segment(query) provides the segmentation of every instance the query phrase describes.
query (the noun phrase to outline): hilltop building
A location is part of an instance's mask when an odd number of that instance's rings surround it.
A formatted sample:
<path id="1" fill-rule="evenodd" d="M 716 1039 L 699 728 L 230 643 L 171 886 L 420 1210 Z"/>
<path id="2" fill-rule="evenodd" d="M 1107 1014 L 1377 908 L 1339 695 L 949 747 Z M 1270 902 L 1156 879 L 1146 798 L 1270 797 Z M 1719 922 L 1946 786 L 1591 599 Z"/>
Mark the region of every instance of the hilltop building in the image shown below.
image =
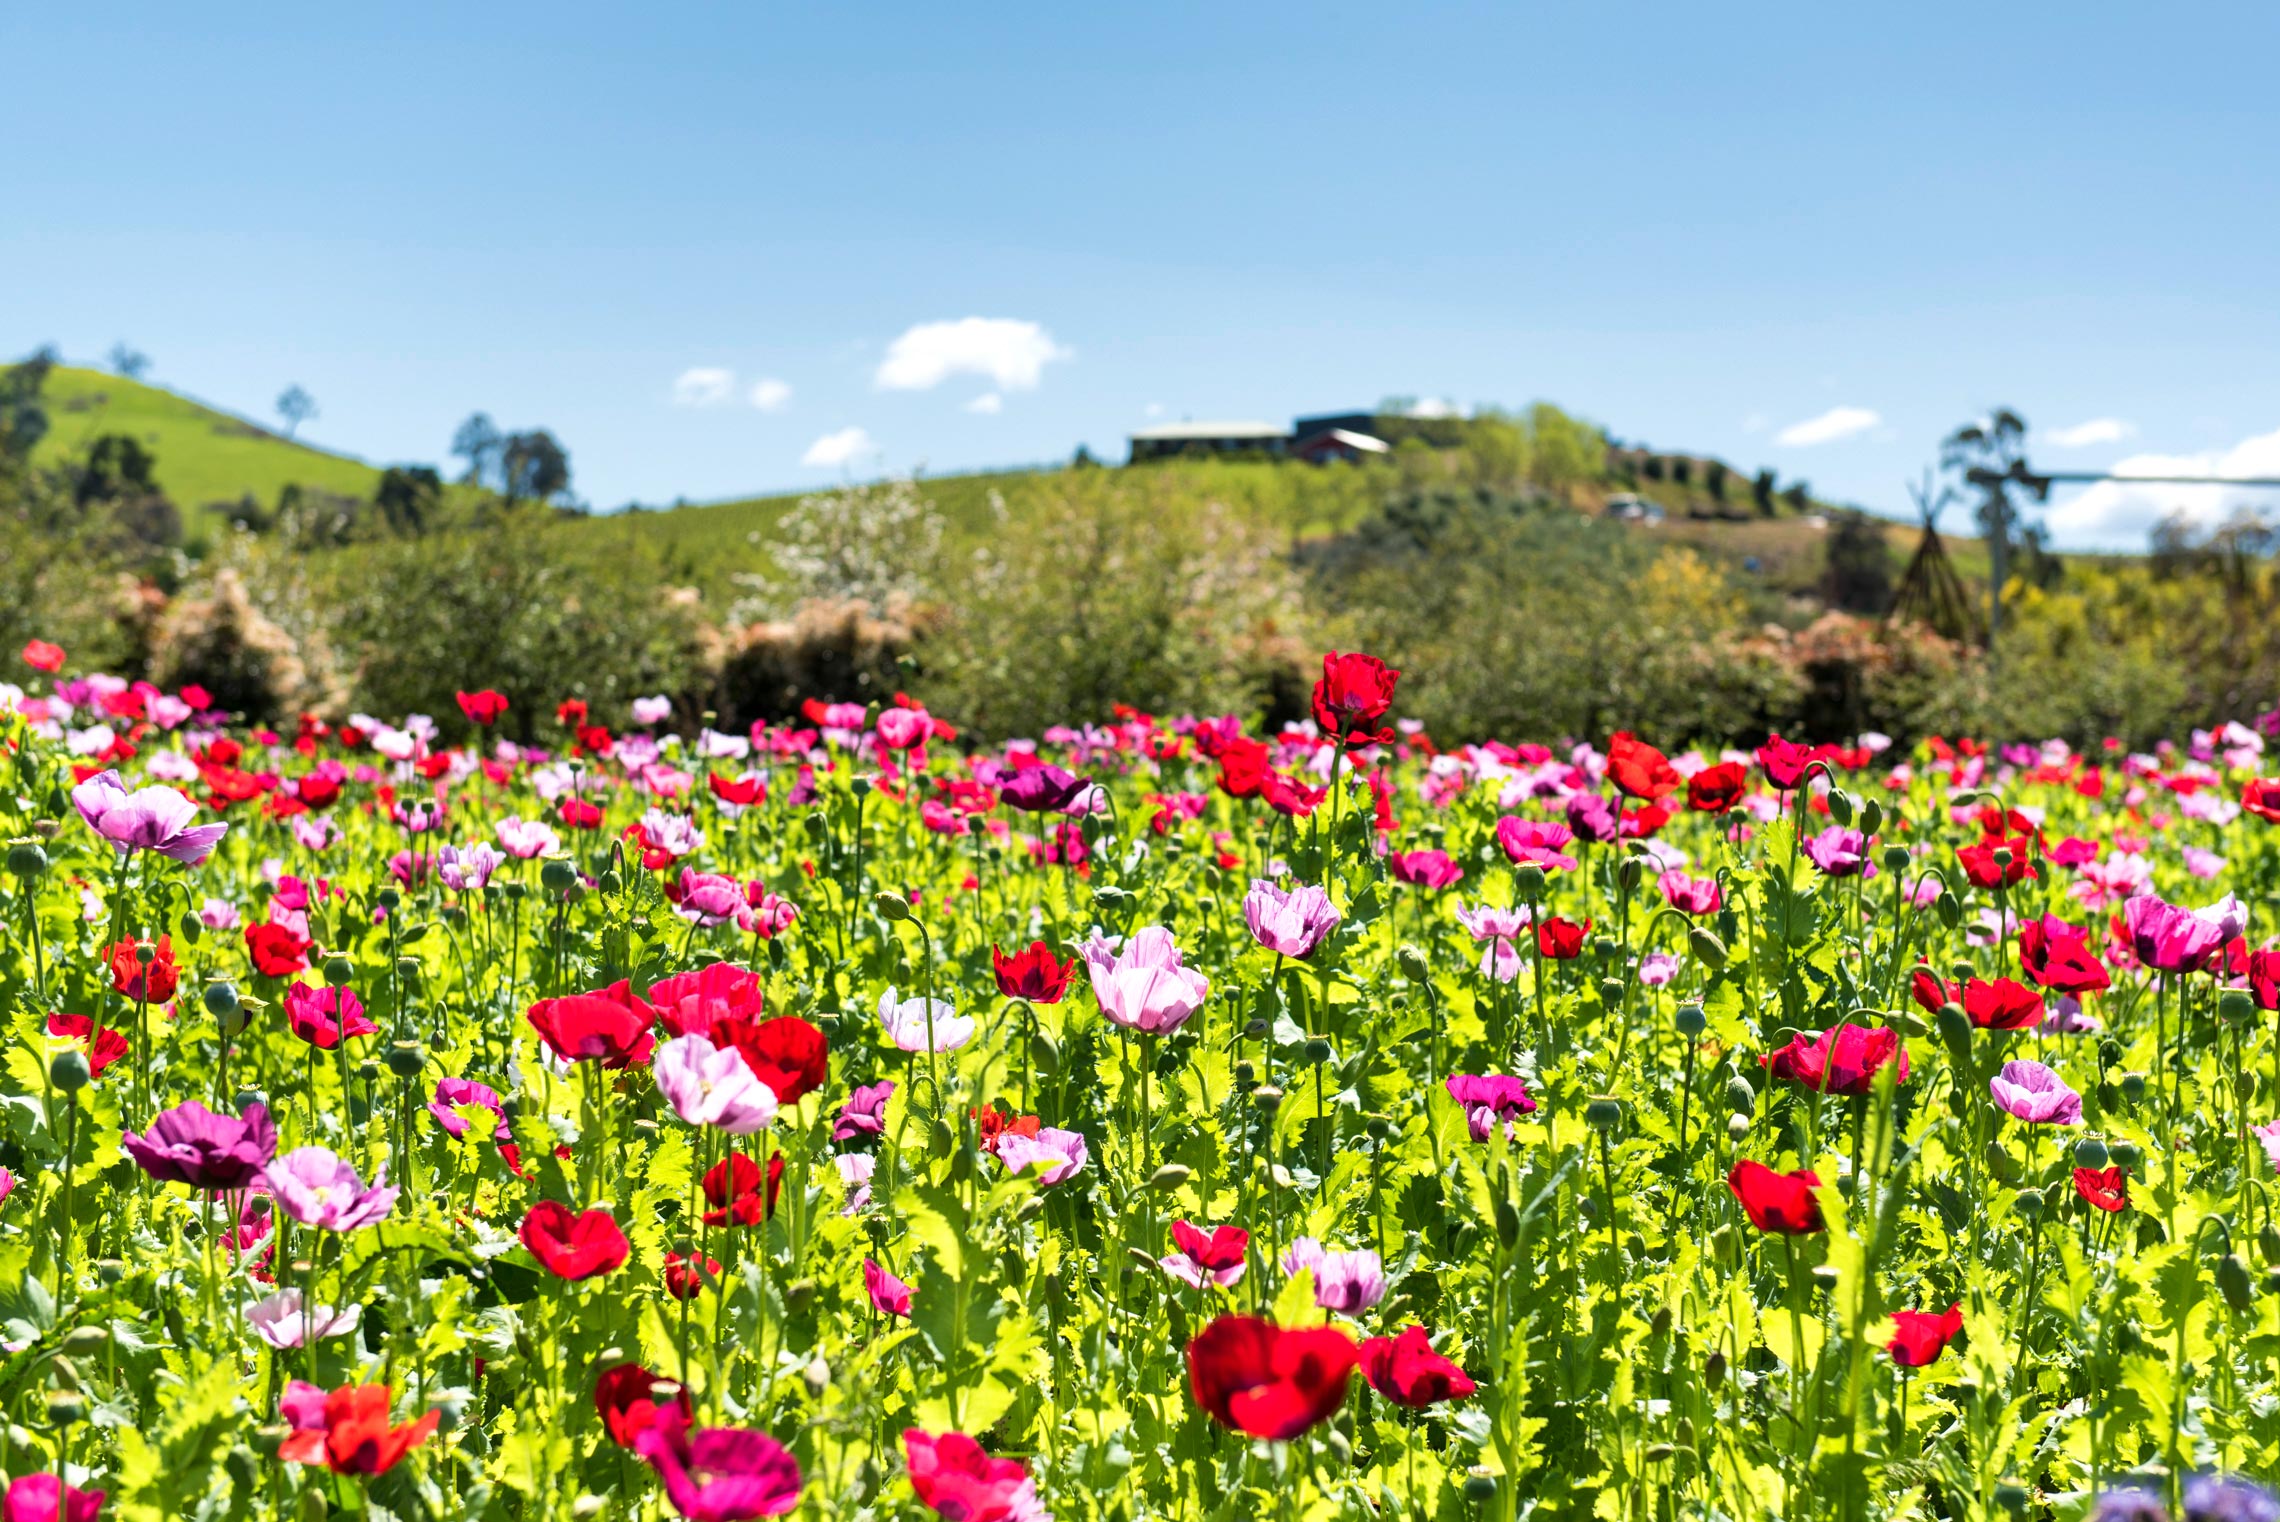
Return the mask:
<path id="1" fill-rule="evenodd" d="M 1420 420 L 1368 411 L 1298 417 L 1290 428 L 1263 422 L 1183 422 L 1142 428 L 1129 435 L 1130 462 L 1212 455 L 1261 455 L 1304 459 L 1312 463 L 1358 460 L 1388 453 L 1399 439 L 1416 435 L 1442 445 L 1456 441 L 1436 435 L 1461 431 L 1462 421 L 1447 419 Z"/>

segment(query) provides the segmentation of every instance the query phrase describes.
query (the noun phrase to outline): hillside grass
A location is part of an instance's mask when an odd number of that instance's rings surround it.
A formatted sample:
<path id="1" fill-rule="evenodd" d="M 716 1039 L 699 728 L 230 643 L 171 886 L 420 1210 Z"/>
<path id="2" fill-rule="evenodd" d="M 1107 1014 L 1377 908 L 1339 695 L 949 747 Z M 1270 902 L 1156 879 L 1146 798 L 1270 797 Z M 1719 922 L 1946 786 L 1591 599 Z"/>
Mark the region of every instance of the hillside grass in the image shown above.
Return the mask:
<path id="1" fill-rule="evenodd" d="M 249 493 L 270 507 L 286 484 L 368 499 L 375 489 L 381 472 L 367 463 L 292 440 L 251 421 L 171 391 L 101 371 L 59 365 L 48 378 L 44 397 L 52 426 L 33 454 L 36 465 L 61 465 L 105 434 L 131 435 L 155 456 L 154 475 L 164 493 L 182 512 L 186 537 L 193 547 L 208 539 L 217 515 L 206 510 L 216 504 L 234 504 Z"/>

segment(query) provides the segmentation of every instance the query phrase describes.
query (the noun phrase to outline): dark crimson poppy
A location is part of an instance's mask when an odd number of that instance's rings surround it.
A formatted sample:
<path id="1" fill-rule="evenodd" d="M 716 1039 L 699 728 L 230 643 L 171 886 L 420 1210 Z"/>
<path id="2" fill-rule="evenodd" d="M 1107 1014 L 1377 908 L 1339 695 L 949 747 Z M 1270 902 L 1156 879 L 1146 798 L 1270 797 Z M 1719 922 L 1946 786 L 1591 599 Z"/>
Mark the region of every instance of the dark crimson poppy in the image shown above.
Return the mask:
<path id="1" fill-rule="evenodd" d="M 1810 1038 L 1799 1034 L 1782 1048 L 1761 1060 L 1773 1076 L 1822 1093 L 1853 1096 L 1871 1093 L 1878 1070 L 1898 1059 L 1898 1081 L 1905 1082 L 1909 1075 L 1909 1056 L 1898 1032 L 1889 1028 L 1859 1026 L 1848 1023 Z"/>
<path id="2" fill-rule="evenodd" d="M 1776 735 L 1772 735 L 1755 752 L 1756 759 L 1775 788 L 1787 792 L 1799 786 L 1811 764 L 1822 755 L 1819 747 L 1799 746 Z"/>
<path id="3" fill-rule="evenodd" d="M 661 1385 L 670 1386 L 671 1394 L 661 1404 L 679 1407 L 685 1415 L 691 1410 L 685 1391 L 636 1363 L 623 1363 L 609 1368 L 598 1377 L 594 1393 L 595 1407 L 612 1441 L 623 1447 L 632 1447 L 637 1437 L 655 1424 L 660 1406 L 658 1390 Z"/>
<path id="4" fill-rule="evenodd" d="M 623 980 L 603 990 L 539 1001 L 529 1008 L 526 1018 L 557 1057 L 564 1061 L 599 1061 L 605 1069 L 620 1069 L 647 1062 L 656 1040 L 650 1028 L 656 1013 L 650 1005 L 631 993 L 629 982 Z"/>
<path id="5" fill-rule="evenodd" d="M 1920 964 L 1913 969 L 1910 981 L 1911 996 L 1917 1004 L 1929 1013 L 1936 1014 L 1943 1005 L 1950 1002 L 1961 1004 L 1963 986 L 1940 979 L 1927 965 Z"/>
<path id="6" fill-rule="evenodd" d="M 773 1091 L 780 1106 L 796 1105 L 802 1097 L 822 1087 L 828 1079 L 828 1043 L 821 1030 L 798 1016 L 781 1016 L 757 1022 L 737 1014 L 714 1020 L 710 1037 L 716 1046 L 733 1046 L 742 1056 L 748 1069 Z"/>
<path id="7" fill-rule="evenodd" d="M 1313 686 L 1312 709 L 1319 728 L 1330 736 L 1362 741 L 1391 739 L 1390 731 L 1380 736 L 1369 732 L 1390 708 L 1400 673 L 1373 656 L 1359 653 L 1342 654 L 1334 651 L 1324 655 L 1322 678 Z"/>
<path id="8" fill-rule="evenodd" d="M 401 1427 L 391 1427 L 391 1391 L 387 1384 L 347 1386 L 325 1393 L 295 1380 L 280 1403 L 292 1428 L 277 1451 L 283 1462 L 311 1465 L 322 1464 L 337 1473 L 372 1475 L 387 1473 L 411 1448 L 421 1445 L 438 1429 L 441 1413 L 436 1409 Z"/>
<path id="9" fill-rule="evenodd" d="M 2126 1170 L 2117 1165 L 2103 1170 L 2076 1167 L 2072 1172 L 2073 1183 L 2078 1196 L 2098 1209 L 2108 1212 L 2119 1212 L 2129 1207 Z"/>
<path id="10" fill-rule="evenodd" d="M 1232 1224 L 1221 1224 L 1208 1235 L 1182 1218 L 1172 1224 L 1171 1235 L 1176 1247 L 1199 1268 L 1207 1272 L 1217 1272 L 1245 1263 L 1250 1234 L 1246 1229 Z"/>
<path id="11" fill-rule="evenodd" d="M 305 969 L 311 944 L 287 927 L 273 922 L 245 925 L 243 934 L 253 966 L 260 975 L 275 978 L 289 977 Z"/>
<path id="12" fill-rule="evenodd" d="M 1728 1187 L 1758 1230 L 1789 1235 L 1808 1234 L 1826 1229 L 1820 1207 L 1813 1192 L 1821 1182 L 1809 1168 L 1785 1175 L 1751 1159 L 1736 1162 L 1727 1177 Z"/>
<path id="13" fill-rule="evenodd" d="M 1367 1383 L 1381 1395 L 1399 1405 L 1414 1408 L 1470 1397 L 1477 1385 L 1458 1364 L 1433 1351 L 1425 1327 L 1412 1323 L 1396 1337 L 1372 1337 L 1359 1344 L 1359 1363 Z"/>
<path id="14" fill-rule="evenodd" d="M 129 1052 L 129 1042 L 120 1032 L 107 1028 L 98 1028 L 89 1016 L 59 1012 L 50 1015 L 45 1025 L 49 1036 L 82 1042 L 92 1078 L 99 1078 L 106 1069 Z"/>
<path id="15" fill-rule="evenodd" d="M 1548 958 L 1562 961 L 1572 959 L 1580 955 L 1593 922 L 1588 919 L 1578 924 L 1557 916 L 1551 916 L 1538 927 L 1538 942 L 1541 953 Z"/>
<path id="16" fill-rule="evenodd" d="M 465 717 L 473 724 L 484 727 L 492 726 L 508 709 L 509 705 L 507 698 L 494 690 L 486 689 L 472 693 L 461 691 L 455 694 L 457 703 Z"/>
<path id="17" fill-rule="evenodd" d="M 993 972 L 1001 995 L 1008 999 L 1024 999 L 1034 1004 L 1053 1005 L 1062 1002 L 1077 966 L 1074 957 L 1064 963 L 1054 957 L 1044 941 L 1035 941 L 1027 950 L 1009 956 L 993 944 L 991 953 Z"/>
<path id="18" fill-rule="evenodd" d="M 2280 778 L 2250 778 L 2243 785 L 2241 802 L 2244 810 L 2270 823 L 2280 824 Z"/>
<path id="19" fill-rule="evenodd" d="M 2266 1011 L 2280 1010 L 2280 950 L 2268 949 L 2245 953 L 2242 975 L 2246 980 L 2253 998 L 2259 1008 Z"/>
<path id="20" fill-rule="evenodd" d="M 1691 810 L 1722 815 L 1740 802 L 1748 785 L 1748 770 L 1740 763 L 1725 762 L 1701 769 L 1687 780 L 1687 800 Z"/>
<path id="21" fill-rule="evenodd" d="M 293 787 L 298 800 L 312 810 L 321 810 L 329 807 L 339 799 L 342 789 L 340 781 L 328 775 L 312 773 L 297 779 Z"/>
<path id="22" fill-rule="evenodd" d="M 1974 845 L 1957 849 L 1957 857 L 1971 883 L 1984 890 L 2015 886 L 2027 878 L 2040 877 L 2033 861 L 2033 837 L 2024 835 L 2007 837 L 1991 836 Z M 1998 849 L 2010 852 L 2008 865 L 1998 865 L 1994 858 Z"/>
<path id="23" fill-rule="evenodd" d="M 686 1257 L 676 1252 L 668 1251 L 664 1259 L 663 1280 L 668 1293 L 677 1300 L 688 1300 L 703 1292 L 708 1282 L 719 1282 L 722 1266 L 718 1261 L 708 1257 L 693 1254 Z"/>
<path id="24" fill-rule="evenodd" d="M 1286 1330 L 1263 1318 L 1223 1315 L 1189 1342 L 1186 1353 L 1192 1396 L 1197 1406 L 1223 1425 L 1258 1438 L 1288 1440 L 1334 1415 L 1342 1405 L 1360 1353 L 1349 1336 L 1333 1326 Z"/>
<path id="25" fill-rule="evenodd" d="M 162 936 L 155 943 L 125 938 L 107 949 L 106 958 L 111 971 L 114 991 L 132 1001 L 162 1004 L 173 998 L 178 986 L 179 972 L 172 950 L 170 937 Z M 141 947 L 149 947 L 154 954 L 146 967 L 137 953 Z"/>
<path id="26" fill-rule="evenodd" d="M 598 1208 L 576 1213 L 558 1201 L 544 1200 L 530 1208 L 519 1231 L 519 1239 L 549 1272 L 565 1280 L 577 1281 L 608 1273 L 626 1263 L 631 1245 L 609 1212 Z"/>
<path id="27" fill-rule="evenodd" d="M 998 793 L 1003 802 L 1010 807 L 1028 812 L 1061 812 L 1093 785 L 1088 781 L 1050 763 L 1021 767 L 999 781 Z"/>
<path id="28" fill-rule="evenodd" d="M 710 792 L 716 800 L 737 807 L 751 807 L 765 802 L 767 794 L 764 782 L 758 775 L 735 780 L 724 778 L 717 774 L 708 773 L 707 781 Z"/>
<path id="29" fill-rule="evenodd" d="M 761 1191 L 761 1166 L 741 1152 L 731 1152 L 724 1161 L 705 1172 L 700 1183 L 707 1203 L 714 1207 L 702 1213 L 705 1225 L 755 1226 L 772 1217 L 781 1190 L 784 1162 L 781 1152 L 770 1156 L 767 1167 L 765 1196 Z"/>
<path id="30" fill-rule="evenodd" d="M 1683 782 L 1662 751 L 1637 739 L 1630 732 L 1618 731 L 1611 736 L 1607 752 L 1606 775 L 1624 794 L 1635 799 L 1653 801 L 1676 791 Z"/>
<path id="31" fill-rule="evenodd" d="M 1999 978 L 1991 982 L 1974 977 L 1966 982 L 1961 1002 L 1973 1025 L 1983 1029 L 2013 1031 L 2031 1028 L 2041 1022 L 2046 1012 L 2041 996 L 2034 990 L 2010 978 Z"/>
<path id="32" fill-rule="evenodd" d="M 1893 1312 L 1895 1330 L 1886 1347 L 1895 1364 L 1908 1368 L 1923 1367 L 1939 1359 L 1950 1341 L 1962 1330 L 1962 1317 L 1958 1303 L 1943 1314 L 1905 1310 Z"/>
<path id="33" fill-rule="evenodd" d="M 2020 957 L 2022 969 L 2033 983 L 2055 992 L 2076 995 L 2110 988 L 2110 974 L 2087 944 L 2091 932 L 2047 914 L 2020 927 Z"/>
<path id="34" fill-rule="evenodd" d="M 1238 735 L 1225 743 L 1217 758 L 1220 766 L 1218 785 L 1228 796 L 1240 799 L 1259 796 L 1273 775 L 1267 748 L 1261 741 Z"/>

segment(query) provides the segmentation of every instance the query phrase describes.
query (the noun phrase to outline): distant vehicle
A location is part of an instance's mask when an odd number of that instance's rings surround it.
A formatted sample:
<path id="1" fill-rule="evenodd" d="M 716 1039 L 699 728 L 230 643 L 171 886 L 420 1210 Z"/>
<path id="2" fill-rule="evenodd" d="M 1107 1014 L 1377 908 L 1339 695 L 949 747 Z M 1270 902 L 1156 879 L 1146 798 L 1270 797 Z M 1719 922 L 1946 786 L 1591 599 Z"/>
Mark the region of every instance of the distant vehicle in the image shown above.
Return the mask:
<path id="1" fill-rule="evenodd" d="M 1618 521 L 1654 525 L 1661 524 L 1665 519 L 1665 512 L 1660 506 L 1633 493 L 1618 493 L 1608 499 L 1603 509 L 1603 516 Z"/>

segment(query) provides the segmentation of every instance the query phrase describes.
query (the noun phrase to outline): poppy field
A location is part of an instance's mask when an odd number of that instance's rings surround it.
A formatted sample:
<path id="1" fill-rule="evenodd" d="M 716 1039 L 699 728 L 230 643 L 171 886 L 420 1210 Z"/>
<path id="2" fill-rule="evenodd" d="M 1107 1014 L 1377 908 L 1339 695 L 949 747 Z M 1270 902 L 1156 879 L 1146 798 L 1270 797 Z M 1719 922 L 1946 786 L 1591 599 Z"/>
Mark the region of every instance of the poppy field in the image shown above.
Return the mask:
<path id="1" fill-rule="evenodd" d="M 1308 721 L 1263 734 L 1234 718 L 1118 713 L 1011 743 L 977 744 L 914 704 L 830 704 L 730 734 L 657 698 L 609 714 L 549 695 L 461 692 L 456 713 L 242 726 L 201 693 L 112 679 L 35 640 L 0 689 L 0 1471 L 5 1521 L 200 1518 L 1199 1519 L 2280 1518 L 2261 1482 L 2280 1471 L 2280 780 L 2262 775 L 2280 713 L 2138 752 L 1962 737 L 1668 753 L 1630 735 L 1445 742 L 1403 715 L 1400 674 L 1365 654 L 1326 655 Z M 544 702 L 538 748 L 498 737 L 509 706 Z"/>

